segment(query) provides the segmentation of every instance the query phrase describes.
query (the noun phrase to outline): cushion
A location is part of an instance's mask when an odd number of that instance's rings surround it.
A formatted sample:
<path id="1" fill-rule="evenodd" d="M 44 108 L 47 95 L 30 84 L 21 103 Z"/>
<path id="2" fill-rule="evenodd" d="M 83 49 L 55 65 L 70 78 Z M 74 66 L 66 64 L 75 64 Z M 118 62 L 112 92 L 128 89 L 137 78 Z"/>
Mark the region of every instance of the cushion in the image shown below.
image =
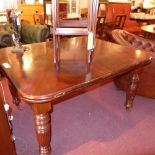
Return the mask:
<path id="1" fill-rule="evenodd" d="M 21 42 L 24 43 L 28 44 L 29 43 L 33 43 L 42 42 L 46 40 L 49 34 L 49 31 L 47 27 L 42 25 L 32 25 L 24 23 L 21 26 Z"/>

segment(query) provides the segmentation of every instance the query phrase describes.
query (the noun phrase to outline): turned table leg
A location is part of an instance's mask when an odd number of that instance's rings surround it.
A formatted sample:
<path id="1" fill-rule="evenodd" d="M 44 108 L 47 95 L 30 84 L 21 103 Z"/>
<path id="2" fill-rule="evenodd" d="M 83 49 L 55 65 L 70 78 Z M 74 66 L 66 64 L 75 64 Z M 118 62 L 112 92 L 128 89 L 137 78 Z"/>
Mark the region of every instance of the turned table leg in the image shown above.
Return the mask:
<path id="1" fill-rule="evenodd" d="M 31 105 L 32 108 L 34 113 L 34 117 L 35 129 L 36 135 L 39 145 L 39 149 L 40 155 L 50 155 L 51 151 L 50 140 L 51 142 L 51 111 L 50 104 L 46 103 L 48 104 L 44 103 L 46 104 L 35 104 Z"/>
<path id="2" fill-rule="evenodd" d="M 51 137 L 51 122 L 50 113 L 45 113 L 47 114 L 34 115 L 35 127 L 37 138 L 39 143 L 39 147 L 40 155 L 49 155 L 51 151 L 50 145 Z"/>
<path id="3" fill-rule="evenodd" d="M 133 104 L 133 101 L 135 97 L 138 84 L 139 78 L 139 74 L 136 72 L 132 72 L 130 76 L 132 76 L 130 78 L 129 85 L 128 89 L 126 93 L 126 101 L 125 106 L 127 110 L 131 108 L 132 108 Z"/>

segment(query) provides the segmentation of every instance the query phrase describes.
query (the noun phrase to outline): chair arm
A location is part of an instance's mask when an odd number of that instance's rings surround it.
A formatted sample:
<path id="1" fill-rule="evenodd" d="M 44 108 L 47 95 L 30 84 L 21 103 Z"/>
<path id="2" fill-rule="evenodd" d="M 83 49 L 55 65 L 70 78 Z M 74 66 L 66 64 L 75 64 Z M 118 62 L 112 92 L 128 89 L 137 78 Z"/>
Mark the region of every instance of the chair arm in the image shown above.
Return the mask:
<path id="1" fill-rule="evenodd" d="M 12 38 L 11 34 L 6 31 L 0 31 L 0 48 L 5 47 L 12 46 L 13 44 Z"/>
<path id="2" fill-rule="evenodd" d="M 47 38 L 49 35 L 49 30 L 46 26 L 40 25 L 32 25 L 24 23 L 21 26 L 21 42 L 26 44 L 31 43 L 44 42 Z"/>
<path id="3" fill-rule="evenodd" d="M 144 50 L 149 51 L 155 52 L 155 43 L 152 41 L 145 39 L 134 34 L 128 32 L 124 30 L 123 30 L 116 29 L 112 31 L 112 35 L 114 42 L 120 44 L 120 45 L 129 46 L 135 48 Z"/>

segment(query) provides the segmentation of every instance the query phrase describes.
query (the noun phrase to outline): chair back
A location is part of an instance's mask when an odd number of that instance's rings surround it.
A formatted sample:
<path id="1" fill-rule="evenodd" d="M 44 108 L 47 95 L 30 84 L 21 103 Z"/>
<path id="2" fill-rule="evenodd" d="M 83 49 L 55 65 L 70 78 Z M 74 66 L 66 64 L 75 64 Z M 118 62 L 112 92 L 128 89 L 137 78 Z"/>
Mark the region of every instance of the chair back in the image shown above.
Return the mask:
<path id="1" fill-rule="evenodd" d="M 149 51 L 155 52 L 155 43 L 152 41 L 145 39 L 134 34 L 128 32 L 124 30 L 116 29 L 112 31 L 112 37 L 114 42 L 121 45 L 131 47 L 138 49 Z"/>
<path id="2" fill-rule="evenodd" d="M 43 14 L 41 14 L 37 13 L 33 15 L 34 23 L 34 24 L 39 25 L 44 25 L 45 24 Z"/>
<path id="3" fill-rule="evenodd" d="M 98 34 L 102 34 L 104 28 L 106 17 L 107 16 L 98 16 L 97 19 L 96 32 Z"/>
<path id="4" fill-rule="evenodd" d="M 115 28 L 119 29 L 123 29 L 124 27 L 125 22 L 127 17 L 127 15 L 123 14 L 119 14 L 121 15 L 116 15 L 114 21 L 113 29 L 117 29 Z"/>
<path id="5" fill-rule="evenodd" d="M 155 15 L 155 7 L 151 7 L 153 8 L 150 8 L 146 10 L 146 14 L 148 14 Z"/>

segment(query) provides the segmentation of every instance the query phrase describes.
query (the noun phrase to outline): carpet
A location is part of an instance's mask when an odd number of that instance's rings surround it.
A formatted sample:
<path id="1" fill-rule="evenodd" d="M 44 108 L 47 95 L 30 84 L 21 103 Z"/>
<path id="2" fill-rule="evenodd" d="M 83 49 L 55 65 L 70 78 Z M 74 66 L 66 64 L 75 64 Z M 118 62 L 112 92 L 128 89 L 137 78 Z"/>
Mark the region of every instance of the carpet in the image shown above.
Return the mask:
<path id="1" fill-rule="evenodd" d="M 153 99 L 137 96 L 134 101 L 134 105 L 131 111 L 126 111 L 124 107 L 125 96 L 125 92 L 119 90 L 118 91 L 113 82 L 112 82 L 96 89 L 72 98 L 58 104 L 54 106 L 54 110 L 52 114 L 52 144 L 51 142 L 52 149 L 52 155 L 155 155 L 155 100 Z M 14 129 L 14 133 L 16 137 L 16 141 L 15 141 L 17 153 L 19 155 L 39 155 L 38 150 L 38 145 L 35 136 L 33 121 L 33 115 L 30 107 L 22 102 L 20 109 L 13 107 L 13 114 L 14 118 L 13 123 Z"/>

